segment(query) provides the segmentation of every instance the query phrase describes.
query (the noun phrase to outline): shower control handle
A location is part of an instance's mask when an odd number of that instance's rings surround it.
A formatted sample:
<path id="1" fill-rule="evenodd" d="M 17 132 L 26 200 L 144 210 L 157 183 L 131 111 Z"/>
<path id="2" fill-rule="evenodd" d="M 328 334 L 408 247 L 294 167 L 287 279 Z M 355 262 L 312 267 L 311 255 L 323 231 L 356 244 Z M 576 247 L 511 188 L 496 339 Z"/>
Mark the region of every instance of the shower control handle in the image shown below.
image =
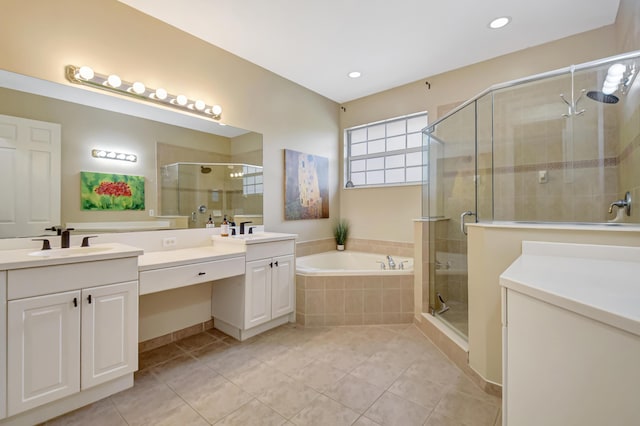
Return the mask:
<path id="1" fill-rule="evenodd" d="M 476 216 L 476 213 L 475 213 L 471 211 L 466 211 L 460 214 L 460 228 L 461 232 L 465 235 L 467 235 L 467 232 L 465 226 L 465 216 Z"/>

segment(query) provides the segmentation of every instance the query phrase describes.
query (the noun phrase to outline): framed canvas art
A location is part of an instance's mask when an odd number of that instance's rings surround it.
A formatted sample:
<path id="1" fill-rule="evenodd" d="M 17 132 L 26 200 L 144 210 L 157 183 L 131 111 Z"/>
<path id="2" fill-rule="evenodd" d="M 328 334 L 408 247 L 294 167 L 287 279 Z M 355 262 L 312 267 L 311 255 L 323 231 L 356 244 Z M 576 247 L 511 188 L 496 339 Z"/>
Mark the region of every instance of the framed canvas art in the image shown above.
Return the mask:
<path id="1" fill-rule="evenodd" d="M 117 211 L 130 210 L 145 210 L 144 177 L 127 175 L 99 173 L 93 172 L 80 172 L 81 192 L 81 210 L 113 210 Z"/>
<path id="2" fill-rule="evenodd" d="M 328 159 L 324 157 L 303 153 L 291 150 L 284 150 L 285 160 L 285 220 L 316 219 L 329 218 L 328 169 Z"/>

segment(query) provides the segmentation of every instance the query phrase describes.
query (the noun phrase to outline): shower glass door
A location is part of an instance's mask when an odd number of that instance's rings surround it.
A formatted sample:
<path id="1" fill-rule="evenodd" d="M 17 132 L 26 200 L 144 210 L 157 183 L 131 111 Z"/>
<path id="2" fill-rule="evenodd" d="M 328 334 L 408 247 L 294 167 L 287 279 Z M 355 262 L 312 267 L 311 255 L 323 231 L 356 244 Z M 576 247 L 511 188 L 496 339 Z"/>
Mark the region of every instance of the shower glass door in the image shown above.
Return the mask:
<path id="1" fill-rule="evenodd" d="M 427 215 L 429 219 L 429 306 L 424 307 L 465 339 L 468 335 L 468 292 L 466 223 L 476 222 L 478 207 L 477 186 L 484 178 L 478 176 L 478 144 L 476 120 L 478 105 L 474 102 L 460 109 L 445 120 L 434 126 L 425 133 L 425 144 L 427 149 L 428 191 Z M 490 185 L 492 168 L 488 167 L 488 179 Z"/>

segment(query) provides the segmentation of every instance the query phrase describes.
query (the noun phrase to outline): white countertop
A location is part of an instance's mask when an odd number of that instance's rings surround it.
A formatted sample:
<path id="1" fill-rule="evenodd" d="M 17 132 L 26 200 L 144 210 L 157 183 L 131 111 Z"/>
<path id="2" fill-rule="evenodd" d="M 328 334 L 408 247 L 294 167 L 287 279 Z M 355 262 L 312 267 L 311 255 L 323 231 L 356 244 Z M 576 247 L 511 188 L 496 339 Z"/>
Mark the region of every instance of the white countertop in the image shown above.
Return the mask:
<path id="1" fill-rule="evenodd" d="M 297 234 L 280 233 L 270 232 L 257 232 L 259 233 L 236 235 L 225 237 L 218 235 L 213 235 L 211 238 L 215 246 L 218 243 L 228 243 L 242 245 L 247 245 L 271 242 L 288 240 L 297 238 Z"/>
<path id="2" fill-rule="evenodd" d="M 500 275 L 500 285 L 549 303 L 640 336 L 640 247 L 632 247 L 555 243 L 523 241 L 523 254 Z"/>
<path id="3" fill-rule="evenodd" d="M 138 271 L 144 271 L 191 264 L 215 260 L 220 260 L 237 257 L 244 256 L 245 252 L 242 246 L 228 246 L 207 246 L 164 251 L 148 252 L 139 257 L 138 262 Z"/>
<path id="4" fill-rule="evenodd" d="M 79 247 L 73 247 L 65 249 L 57 248 L 53 248 L 49 250 L 25 249 L 0 250 L 0 270 L 18 269 L 66 264 L 82 262 L 87 262 L 138 256 L 143 254 L 143 250 L 132 246 L 116 243 L 110 243 L 108 244 L 95 244 L 85 248 Z"/>

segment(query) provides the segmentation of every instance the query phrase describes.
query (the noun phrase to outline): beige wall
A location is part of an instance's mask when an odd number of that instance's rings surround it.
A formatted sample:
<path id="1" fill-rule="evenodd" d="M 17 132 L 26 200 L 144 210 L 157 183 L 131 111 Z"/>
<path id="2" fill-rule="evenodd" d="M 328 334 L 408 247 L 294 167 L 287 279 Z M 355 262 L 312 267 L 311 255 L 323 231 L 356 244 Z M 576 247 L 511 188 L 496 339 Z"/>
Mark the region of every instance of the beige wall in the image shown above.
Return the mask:
<path id="1" fill-rule="evenodd" d="M 340 129 L 424 110 L 429 111 L 429 123 L 435 122 L 439 110 L 448 110 L 450 105 L 469 99 L 494 84 L 613 55 L 621 52 L 616 43 L 616 27 L 608 26 L 599 29 L 520 51 L 439 75 L 429 77 L 413 83 L 343 104 L 346 110 L 340 113 Z M 360 226 L 353 229 L 353 236 L 359 238 L 375 238 L 402 241 L 413 241 L 411 220 L 421 215 L 421 191 L 419 185 L 405 188 L 389 188 L 340 190 L 341 204 L 341 215 Z M 396 204 L 400 197 L 402 193 L 402 204 Z M 427 88 L 424 81 L 429 81 L 431 88 Z M 366 197 L 362 195 L 363 190 L 367 193 Z M 389 218 L 383 222 L 380 218 Z"/>
<path id="2" fill-rule="evenodd" d="M 76 0 L 44 1 L 5 0 L 3 6 L 0 33 L 0 68 L 11 71 L 65 84 L 64 65 L 91 65 L 97 71 L 107 73 L 116 72 L 125 80 L 142 79 L 150 88 L 163 86 L 173 93 L 182 93 L 192 98 L 204 96 L 211 103 L 219 103 L 224 108 L 222 122 L 263 134 L 265 175 L 265 226 L 271 230 L 299 234 L 301 241 L 331 237 L 331 222 L 326 220 L 284 222 L 283 216 L 283 149 L 288 148 L 329 158 L 330 175 L 331 217 L 336 218 L 340 209 L 337 195 L 338 157 L 338 106 L 329 100 L 261 68 L 113 0 L 96 0 L 89 2 Z"/>

